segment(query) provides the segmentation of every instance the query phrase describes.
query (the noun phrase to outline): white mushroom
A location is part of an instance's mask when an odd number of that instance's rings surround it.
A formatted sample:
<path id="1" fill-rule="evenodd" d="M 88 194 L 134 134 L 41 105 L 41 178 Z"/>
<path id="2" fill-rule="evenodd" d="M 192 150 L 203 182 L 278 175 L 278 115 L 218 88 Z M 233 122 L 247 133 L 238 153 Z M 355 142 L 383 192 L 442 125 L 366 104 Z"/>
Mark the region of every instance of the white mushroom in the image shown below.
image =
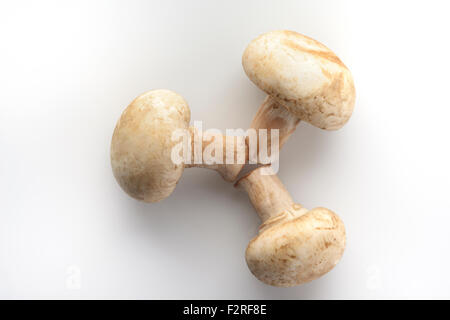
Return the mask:
<path id="1" fill-rule="evenodd" d="M 258 235 L 249 242 L 246 252 L 246 259 L 249 269 L 258 279 L 267 284 L 282 287 L 288 287 L 302 284 L 318 278 L 328 272 L 338 263 L 342 256 L 345 248 L 345 230 L 343 222 L 336 214 L 325 208 L 306 209 L 295 203 L 276 175 L 269 171 L 272 175 L 263 175 L 261 170 L 270 170 L 270 167 L 259 167 L 237 181 L 236 186 L 245 190 L 262 221 Z"/>
<path id="2" fill-rule="evenodd" d="M 295 129 L 298 123 L 302 120 L 322 129 L 333 130 L 341 128 L 351 116 L 355 100 L 355 89 L 350 71 L 332 51 L 317 41 L 293 31 L 273 31 L 264 34 L 253 40 L 245 50 L 242 59 L 243 68 L 251 81 L 268 94 L 251 124 L 251 128 L 258 129 L 280 129 L 280 148 Z"/>
<path id="3" fill-rule="evenodd" d="M 194 128 L 189 128 L 190 116 L 190 110 L 186 101 L 180 95 L 168 90 L 153 90 L 139 96 L 126 108 L 118 122 L 114 131 L 111 144 L 111 164 L 116 179 L 125 192 L 134 198 L 148 202 L 156 202 L 168 197 L 173 191 L 184 169 L 184 163 L 176 164 L 171 159 L 172 148 L 178 143 L 172 139 L 172 133 L 178 129 L 187 129 L 193 136 Z M 192 164 L 185 167 L 205 167 L 216 170 L 228 181 L 234 181 L 239 173 L 241 166 L 230 164 Z M 213 140 L 202 144 L 204 149 Z M 235 152 L 239 146 L 235 144 Z M 194 154 L 194 148 L 191 149 Z"/>

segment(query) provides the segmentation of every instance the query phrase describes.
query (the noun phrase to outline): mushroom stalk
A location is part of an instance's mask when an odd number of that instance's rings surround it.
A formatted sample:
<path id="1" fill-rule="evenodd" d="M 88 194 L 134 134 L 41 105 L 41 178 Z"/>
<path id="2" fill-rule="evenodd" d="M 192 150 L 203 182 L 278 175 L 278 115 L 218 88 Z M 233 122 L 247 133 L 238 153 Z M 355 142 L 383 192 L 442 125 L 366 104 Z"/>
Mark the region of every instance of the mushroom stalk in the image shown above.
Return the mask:
<path id="1" fill-rule="evenodd" d="M 204 140 L 203 134 L 196 131 L 196 128 L 191 126 L 189 129 L 191 146 L 190 147 L 190 163 L 185 163 L 185 168 L 190 168 L 194 167 L 211 169 L 216 171 L 227 181 L 234 181 L 238 175 L 241 169 L 248 159 L 247 146 L 244 140 L 237 137 L 227 137 L 226 135 L 220 135 L 221 141 L 216 141 L 217 136 L 212 136 L 211 139 Z M 212 162 L 210 163 L 204 158 L 205 152 L 209 147 L 213 151 L 211 152 Z M 212 144 L 218 142 L 218 146 L 222 148 L 222 155 L 216 155 L 215 153 L 218 149 Z M 227 142 L 232 138 L 233 143 L 231 149 L 227 146 Z M 227 155 L 231 163 L 227 163 Z M 200 160 L 197 164 L 197 160 Z"/>
<path id="2" fill-rule="evenodd" d="M 276 217 L 281 213 L 290 209 L 295 205 L 299 207 L 301 206 L 295 204 L 292 198 L 280 180 L 275 174 L 269 175 L 265 175 L 261 174 L 260 170 L 270 170 L 269 166 L 260 169 L 256 172 L 252 172 L 238 181 L 235 185 L 242 187 L 247 193 L 251 202 L 261 219 L 263 223 L 272 218 Z"/>
<path id="3" fill-rule="evenodd" d="M 203 140 L 202 133 L 196 135 L 196 127 L 189 127 L 191 146 L 191 162 L 185 164 L 185 168 L 197 167 L 215 170 L 227 181 L 234 181 L 243 167 L 248 161 L 250 156 L 249 151 L 253 154 L 252 159 L 257 159 L 260 164 L 259 154 L 260 142 L 260 130 L 263 129 L 267 130 L 266 141 L 267 156 L 271 157 L 272 151 L 272 137 L 271 130 L 275 129 L 279 130 L 278 141 L 275 145 L 280 149 L 290 136 L 295 130 L 300 120 L 272 97 L 268 95 L 261 105 L 252 122 L 250 128 L 256 130 L 257 138 L 257 147 L 252 150 L 249 146 L 248 136 L 244 142 L 236 137 L 229 137 L 225 135 L 221 135 L 222 142 L 218 144 L 223 147 L 222 156 L 215 157 L 213 152 L 214 159 L 219 158 L 220 161 L 211 163 L 205 163 L 199 156 L 199 154 L 203 155 L 205 151 L 211 144 L 216 142 L 214 136 L 208 141 Z M 227 141 L 229 138 L 233 139 L 232 149 L 227 151 Z M 232 160 L 232 164 L 227 164 L 227 152 L 229 153 L 228 158 Z M 202 161 L 196 163 L 196 158 L 200 158 Z M 201 148 L 197 148 L 196 144 L 201 143 Z"/>
<path id="4" fill-rule="evenodd" d="M 262 162 L 259 156 L 261 139 L 260 132 L 262 129 L 267 130 L 266 135 L 266 148 L 267 156 L 271 157 L 273 153 L 272 147 L 277 148 L 276 152 L 279 152 L 284 144 L 295 130 L 301 119 L 297 117 L 286 108 L 269 95 L 268 95 L 260 106 L 252 121 L 250 129 L 256 129 L 257 139 L 257 147 L 251 149 L 248 136 L 246 139 L 246 145 L 245 146 L 247 154 L 246 159 L 257 159 L 257 162 L 261 164 Z M 279 130 L 276 143 L 272 144 L 272 131 L 274 129 Z M 232 168 L 238 172 L 243 168 L 244 164 Z"/>
<path id="5" fill-rule="evenodd" d="M 250 127 L 257 130 L 264 129 L 270 130 L 275 129 L 279 130 L 279 147 L 280 149 L 290 136 L 295 130 L 300 121 L 300 119 L 293 114 L 286 108 L 269 95 L 268 95 L 262 103 L 253 119 Z M 269 137 L 267 149 L 271 151 L 271 140 Z M 268 131 L 268 137 L 270 136 Z"/>

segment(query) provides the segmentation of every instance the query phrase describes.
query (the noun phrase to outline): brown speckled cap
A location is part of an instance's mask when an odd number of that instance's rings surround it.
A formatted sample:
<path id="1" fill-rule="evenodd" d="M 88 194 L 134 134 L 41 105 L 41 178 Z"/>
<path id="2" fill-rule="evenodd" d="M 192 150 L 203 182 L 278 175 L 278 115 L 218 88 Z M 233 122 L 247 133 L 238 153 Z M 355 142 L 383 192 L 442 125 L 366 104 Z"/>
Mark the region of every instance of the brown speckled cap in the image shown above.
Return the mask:
<path id="1" fill-rule="evenodd" d="M 271 96 L 284 106 L 298 118 L 322 129 L 331 130 L 338 129 L 344 125 L 351 116 L 355 100 L 355 90 L 352 76 L 349 70 L 333 52 L 325 46 L 317 41 L 293 31 L 274 31 L 263 34 L 250 43 L 243 54 L 242 61 L 244 69 L 249 78 L 261 89 Z"/>
<path id="2" fill-rule="evenodd" d="M 190 112 L 187 102 L 179 95 L 169 90 L 153 90 L 139 96 L 126 108 L 118 122 L 114 131 L 111 144 L 111 163 L 114 175 L 116 179 L 124 191 L 134 198 L 148 202 L 154 202 L 162 200 L 171 194 L 182 174 L 184 168 L 183 164 L 177 165 L 172 162 L 171 157 L 172 146 L 177 143 L 171 140 L 172 132 L 176 129 L 187 129 L 190 119 Z"/>
<path id="3" fill-rule="evenodd" d="M 246 259 L 249 269 L 257 278 L 266 283 L 274 286 L 287 287 L 298 285 L 311 281 L 329 272 L 340 260 L 345 248 L 345 230 L 344 225 L 338 216 L 330 210 L 323 208 L 316 208 L 309 211 L 295 204 L 290 210 L 277 217 L 278 222 L 263 229 L 249 244 L 246 251 Z"/>

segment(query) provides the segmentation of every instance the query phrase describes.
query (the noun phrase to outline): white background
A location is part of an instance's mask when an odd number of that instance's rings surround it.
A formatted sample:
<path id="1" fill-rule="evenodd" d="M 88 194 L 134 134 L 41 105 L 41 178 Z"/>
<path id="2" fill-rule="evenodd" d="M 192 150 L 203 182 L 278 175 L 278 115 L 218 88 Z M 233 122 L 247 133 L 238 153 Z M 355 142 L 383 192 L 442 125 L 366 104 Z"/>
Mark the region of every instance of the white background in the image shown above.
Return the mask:
<path id="1" fill-rule="evenodd" d="M 448 1 L 79 1 L 0 1 L 0 298 L 231 298 L 270 299 L 375 298 L 450 298 L 450 216 L 449 85 L 450 59 Z M 202 169 L 186 169 L 173 195 L 158 204 L 142 204 L 128 197 L 114 180 L 109 163 L 109 144 L 115 124 L 126 105 L 140 93 L 157 88 L 169 88 L 184 96 L 190 104 L 192 120 L 202 120 L 204 128 L 246 128 L 265 95 L 248 80 L 241 66 L 241 55 L 247 44 L 262 32 L 289 28 L 317 39 L 335 51 L 353 73 L 357 91 L 356 109 L 349 123 L 340 131 L 326 132 L 302 122 L 282 150 L 279 175 L 295 200 L 307 207 L 325 206 L 337 212 L 345 222 L 348 237 L 346 251 L 340 264 L 323 278 L 299 287 L 285 289 L 266 286 L 249 273 L 243 255 L 249 240 L 255 235 L 260 222 L 245 194 L 219 178 L 217 173 Z"/>

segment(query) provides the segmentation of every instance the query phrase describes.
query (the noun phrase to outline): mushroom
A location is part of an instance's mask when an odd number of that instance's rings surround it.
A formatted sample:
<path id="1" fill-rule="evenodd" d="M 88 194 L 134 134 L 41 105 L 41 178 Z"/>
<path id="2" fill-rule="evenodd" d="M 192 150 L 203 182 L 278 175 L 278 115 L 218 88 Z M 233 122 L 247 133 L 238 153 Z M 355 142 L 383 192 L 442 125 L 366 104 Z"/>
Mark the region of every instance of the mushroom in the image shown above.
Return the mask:
<path id="1" fill-rule="evenodd" d="M 172 139 L 173 132 L 178 129 L 189 130 L 191 144 L 194 140 L 195 128 L 188 127 L 190 120 L 190 110 L 184 98 L 171 90 L 153 90 L 139 96 L 125 109 L 116 125 L 111 142 L 111 164 L 115 178 L 124 191 L 134 198 L 148 202 L 157 202 L 169 196 L 173 191 L 185 167 L 203 167 L 213 169 L 220 173 L 225 180 L 234 182 L 242 166 L 235 164 L 213 164 L 175 164 L 171 157 L 173 147 L 178 143 Z M 214 139 L 208 142 L 202 143 L 203 151 Z M 235 154 L 240 147 L 235 143 Z M 223 143 L 225 156 L 226 143 Z M 192 156 L 195 148 L 191 147 Z"/>
<path id="2" fill-rule="evenodd" d="M 242 61 L 243 67 L 249 79 L 268 95 L 260 107 L 251 124 L 251 128 L 258 129 L 279 129 L 279 144 L 280 148 L 294 131 L 298 123 L 302 120 L 322 129 L 329 130 L 335 130 L 341 128 L 351 116 L 355 100 L 355 89 L 350 71 L 332 51 L 322 44 L 315 40 L 295 32 L 282 30 L 269 32 L 261 35 L 250 43 L 243 54 Z"/>
<path id="3" fill-rule="evenodd" d="M 251 240 L 246 249 L 246 262 L 253 275 L 266 284 L 282 287 L 288 287 L 302 284 L 318 278 L 332 269 L 342 257 L 346 242 L 344 225 L 340 218 L 333 212 L 321 207 L 309 210 L 295 203 L 279 179 L 268 166 L 264 166 L 256 169 L 236 182 L 236 186 L 246 191 L 252 204 L 263 222 L 259 229 L 258 235 Z"/>

